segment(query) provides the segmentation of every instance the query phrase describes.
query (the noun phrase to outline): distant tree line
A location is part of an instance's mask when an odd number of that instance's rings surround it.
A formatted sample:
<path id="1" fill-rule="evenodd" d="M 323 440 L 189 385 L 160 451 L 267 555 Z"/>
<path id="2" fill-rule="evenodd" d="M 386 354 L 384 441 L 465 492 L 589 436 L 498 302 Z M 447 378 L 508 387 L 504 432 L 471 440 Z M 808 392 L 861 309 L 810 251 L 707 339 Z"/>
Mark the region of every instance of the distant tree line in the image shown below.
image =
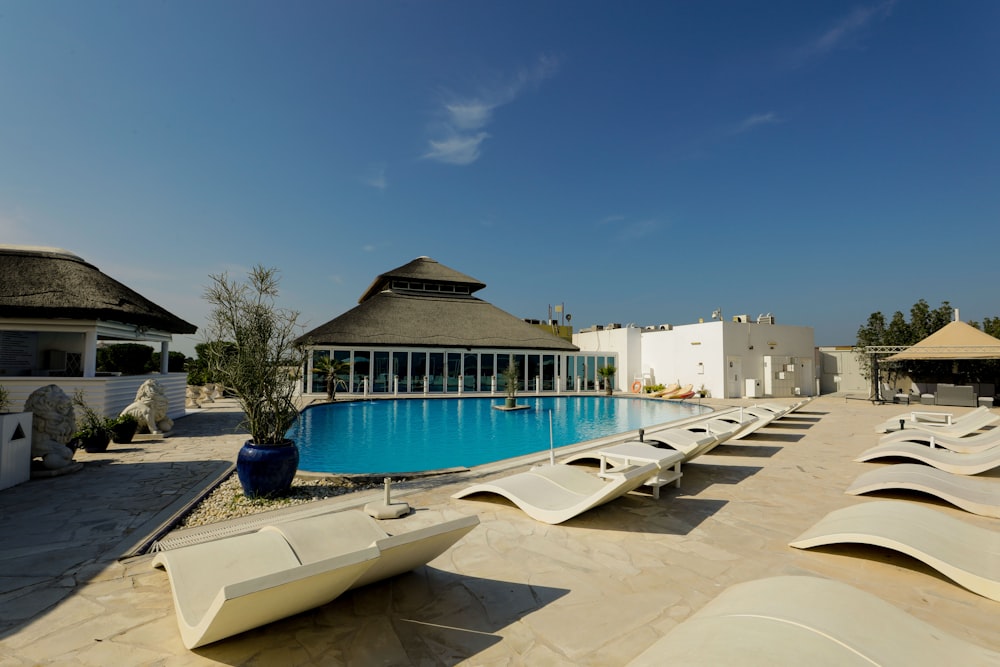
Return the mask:
<path id="1" fill-rule="evenodd" d="M 954 309 L 948 301 L 943 301 L 940 307 L 932 310 L 924 299 L 920 299 L 910 310 L 910 321 L 906 320 L 902 312 L 896 311 L 888 322 L 881 312 L 871 313 L 866 324 L 858 329 L 856 347 L 864 375 L 868 380 L 872 380 L 872 358 L 863 351 L 867 346 L 912 346 L 954 320 Z M 880 358 L 878 363 L 881 380 L 893 384 L 898 376 L 907 375 L 917 382 L 952 382 L 959 384 L 974 382 L 985 382 L 996 383 L 1000 375 L 1000 360 L 979 360 L 909 361 L 887 362 Z M 986 317 L 982 323 L 970 320 L 965 323 L 1000 339 L 1000 317 Z"/>

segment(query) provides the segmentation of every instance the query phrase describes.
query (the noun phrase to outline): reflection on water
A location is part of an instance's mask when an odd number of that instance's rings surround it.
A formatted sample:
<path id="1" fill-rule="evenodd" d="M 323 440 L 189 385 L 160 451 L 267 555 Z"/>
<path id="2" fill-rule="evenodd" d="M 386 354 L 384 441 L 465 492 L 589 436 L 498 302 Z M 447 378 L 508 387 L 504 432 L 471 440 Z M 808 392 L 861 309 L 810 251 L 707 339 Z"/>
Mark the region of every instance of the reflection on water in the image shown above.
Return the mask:
<path id="1" fill-rule="evenodd" d="M 599 396 L 543 397 L 518 396 L 518 403 L 528 405 L 530 409 L 507 412 L 491 409 L 503 403 L 503 398 L 425 399 L 387 400 L 316 405 L 304 411 L 300 424 L 288 433 L 300 446 L 300 469 L 319 472 L 363 473 L 408 472 L 464 466 L 469 467 L 547 449 L 550 444 L 550 412 L 553 444 L 558 447 L 695 415 L 702 409 L 697 404 Z"/>

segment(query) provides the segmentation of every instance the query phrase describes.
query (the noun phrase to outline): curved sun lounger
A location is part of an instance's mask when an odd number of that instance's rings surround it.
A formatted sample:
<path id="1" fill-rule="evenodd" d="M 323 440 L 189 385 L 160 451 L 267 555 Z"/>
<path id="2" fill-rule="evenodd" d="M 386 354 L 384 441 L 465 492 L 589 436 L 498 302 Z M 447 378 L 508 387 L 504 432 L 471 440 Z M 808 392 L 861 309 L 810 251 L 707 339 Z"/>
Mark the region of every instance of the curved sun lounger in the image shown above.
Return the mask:
<path id="1" fill-rule="evenodd" d="M 672 394 L 677 391 L 680 387 L 680 385 L 676 383 L 672 383 L 663 389 L 659 391 L 650 393 L 650 396 L 659 398 L 669 394 Z"/>
<path id="2" fill-rule="evenodd" d="M 324 514 L 266 526 L 260 530 L 281 533 L 304 565 L 323 559 L 332 549 L 358 549 L 372 545 L 379 549 L 378 559 L 348 587 L 353 589 L 392 577 L 417 568 L 440 556 L 480 523 L 478 516 L 473 515 L 461 517 L 411 531 L 390 535 L 368 514 L 355 510 Z"/>
<path id="3" fill-rule="evenodd" d="M 419 567 L 445 551 L 478 524 L 478 516 L 465 517 L 400 535 L 388 536 L 372 518 L 356 510 L 322 515 L 271 525 L 254 532 L 159 552 L 151 564 L 167 570 L 182 640 L 186 648 L 195 648 L 331 602 L 345 591 Z"/>
<path id="4" fill-rule="evenodd" d="M 551 524 L 559 524 L 587 511 L 620 497 L 642 485 L 659 471 L 655 463 L 633 467 L 618 473 L 609 473 L 605 479 L 574 466 L 559 464 L 541 466 L 528 471 L 474 485 L 454 494 L 452 498 L 460 499 L 478 493 L 496 494 L 508 499 L 535 520 Z"/>
<path id="5" fill-rule="evenodd" d="M 669 428 L 651 433 L 645 433 L 644 438 L 641 442 L 655 446 L 673 449 L 682 453 L 686 463 L 717 444 L 719 438 L 707 431 L 697 431 L 684 428 Z"/>
<path id="6" fill-rule="evenodd" d="M 871 594 L 837 581 L 809 576 L 780 576 L 741 583 L 730 587 L 630 662 L 629 667 L 748 665 L 817 665 L 838 666 L 907 665 L 911 667 L 939 667 L 952 664 L 971 665 L 995 665 L 1000 663 L 1000 654 L 950 635 Z"/>
<path id="7" fill-rule="evenodd" d="M 1000 534 L 962 521 L 942 512 L 916 503 L 886 500 L 860 503 L 831 512 L 792 542 L 789 546 L 804 549 L 827 545 L 848 543 L 872 545 L 898 551 L 923 562 L 961 586 L 990 599 L 1000 602 Z"/>
<path id="8" fill-rule="evenodd" d="M 975 432 L 1000 420 L 1000 415 L 991 413 L 987 407 L 981 406 L 971 411 L 953 419 L 949 422 L 945 421 L 931 420 L 928 416 L 936 413 L 922 413 L 918 411 L 903 413 L 880 424 L 875 427 L 875 432 L 883 433 L 899 428 L 901 419 L 904 423 L 904 430 L 919 430 L 931 433 L 945 434 L 958 437 L 966 436 Z M 940 413 L 942 418 L 948 417 L 949 413 Z"/>
<path id="9" fill-rule="evenodd" d="M 674 391 L 665 393 L 659 398 L 665 399 L 675 399 L 688 396 L 693 395 L 692 389 L 693 385 L 692 384 L 688 384 L 677 388 Z"/>
<path id="10" fill-rule="evenodd" d="M 798 410 L 810 402 L 815 397 L 808 397 L 790 404 L 783 404 L 771 402 L 756 404 L 752 407 L 763 409 L 773 413 L 775 419 L 779 419 L 784 416 Z"/>
<path id="11" fill-rule="evenodd" d="M 912 442 L 900 442 L 877 446 L 863 452 L 854 461 L 865 462 L 894 457 L 911 459 L 957 475 L 975 475 L 1000 466 L 1000 446 L 973 453 L 960 453 L 945 449 L 929 447 L 923 444 Z"/>
<path id="12" fill-rule="evenodd" d="M 887 433 L 879 438 L 879 444 L 890 444 L 904 442 L 914 442 L 923 444 L 933 447 L 941 447 L 958 453 L 973 453 L 987 450 L 1000 444 L 1000 429 L 993 429 L 963 436 L 958 436 L 917 429 L 906 429 Z"/>
<path id="13" fill-rule="evenodd" d="M 766 414 L 763 416 L 753 413 L 750 408 L 744 408 L 743 410 L 726 413 L 715 417 L 712 421 L 721 422 L 726 422 L 739 428 L 728 440 L 738 440 L 758 430 L 774 419 L 773 415 L 766 411 L 759 411 Z"/>
<path id="14" fill-rule="evenodd" d="M 882 467 L 863 473 L 849 486 L 845 493 L 855 495 L 891 490 L 912 490 L 935 496 L 971 513 L 1000 519 L 1000 480 L 957 475 L 921 464 L 908 464 L 904 463 Z"/>
<path id="15" fill-rule="evenodd" d="M 183 643 L 188 648 L 195 648 L 328 603 L 340 596 L 378 558 L 378 549 L 373 546 L 303 566 L 281 534 L 258 532 L 158 553 L 152 564 L 166 569 L 171 585 L 177 620 Z"/>

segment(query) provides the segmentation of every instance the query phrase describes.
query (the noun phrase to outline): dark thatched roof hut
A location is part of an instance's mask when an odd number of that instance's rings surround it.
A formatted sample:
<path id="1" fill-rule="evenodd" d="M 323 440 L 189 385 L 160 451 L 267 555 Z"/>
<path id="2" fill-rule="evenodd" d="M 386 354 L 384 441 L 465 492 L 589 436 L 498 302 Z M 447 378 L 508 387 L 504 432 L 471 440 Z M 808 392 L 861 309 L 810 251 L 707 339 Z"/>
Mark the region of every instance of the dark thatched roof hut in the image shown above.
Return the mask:
<path id="1" fill-rule="evenodd" d="M 372 346 L 442 347 L 546 350 L 562 352 L 575 352 L 579 349 L 570 342 L 505 312 L 474 296 L 485 284 L 426 257 L 420 257 L 400 267 L 379 275 L 361 297 L 358 306 L 307 333 L 299 339 L 300 343 L 316 346 L 334 345 L 351 347 Z"/>
<path id="2" fill-rule="evenodd" d="M 23 246 L 0 246 L 0 318 L 66 319 L 110 321 L 157 330 L 173 334 L 194 334 L 198 328 L 172 314 L 121 283 L 108 276 L 76 255 L 60 249 Z"/>

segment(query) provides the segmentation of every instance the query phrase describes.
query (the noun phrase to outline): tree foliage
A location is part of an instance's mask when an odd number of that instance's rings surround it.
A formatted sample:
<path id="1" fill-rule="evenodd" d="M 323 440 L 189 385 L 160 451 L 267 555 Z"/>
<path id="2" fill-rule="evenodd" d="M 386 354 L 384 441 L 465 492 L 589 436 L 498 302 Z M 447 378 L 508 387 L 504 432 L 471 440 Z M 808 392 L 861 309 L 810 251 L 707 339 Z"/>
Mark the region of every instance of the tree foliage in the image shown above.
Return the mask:
<path id="1" fill-rule="evenodd" d="M 294 344 L 300 332 L 297 312 L 277 307 L 279 276 L 276 269 L 256 265 L 251 269 L 245 282 L 232 279 L 227 274 L 211 275 L 212 284 L 206 289 L 205 298 L 212 306 L 208 328 L 210 344 L 204 348 L 208 358 L 208 367 L 212 375 L 237 397 L 244 412 L 243 425 L 247 427 L 255 445 L 278 445 L 285 441 L 287 432 L 299 415 L 295 400 L 305 360 L 305 350 Z"/>
<path id="2" fill-rule="evenodd" d="M 346 381 L 339 376 L 350 372 L 350 363 L 339 359 L 333 359 L 328 356 L 314 358 L 313 365 L 313 371 L 322 375 L 325 381 L 327 400 L 333 402 L 335 399 L 336 390 L 338 386 L 347 387 Z"/>
<path id="3" fill-rule="evenodd" d="M 857 333 L 856 351 L 865 378 L 873 381 L 872 357 L 864 351 L 867 346 L 907 346 L 914 345 L 953 321 L 954 309 L 947 300 L 938 307 L 932 310 L 924 299 L 920 299 L 910 310 L 910 320 L 906 320 L 902 312 L 896 310 L 888 324 L 882 312 L 871 313 L 866 324 L 860 327 Z M 899 376 L 908 375 L 916 381 L 941 382 L 945 381 L 966 382 L 994 381 L 1000 374 L 1000 363 L 991 360 L 985 361 L 968 360 L 958 361 L 911 361 L 887 362 L 879 360 L 879 380 L 893 385 Z M 1000 339 L 1000 318 L 986 317 L 981 327 L 976 321 L 967 322 L 971 326 L 978 328 Z"/>

